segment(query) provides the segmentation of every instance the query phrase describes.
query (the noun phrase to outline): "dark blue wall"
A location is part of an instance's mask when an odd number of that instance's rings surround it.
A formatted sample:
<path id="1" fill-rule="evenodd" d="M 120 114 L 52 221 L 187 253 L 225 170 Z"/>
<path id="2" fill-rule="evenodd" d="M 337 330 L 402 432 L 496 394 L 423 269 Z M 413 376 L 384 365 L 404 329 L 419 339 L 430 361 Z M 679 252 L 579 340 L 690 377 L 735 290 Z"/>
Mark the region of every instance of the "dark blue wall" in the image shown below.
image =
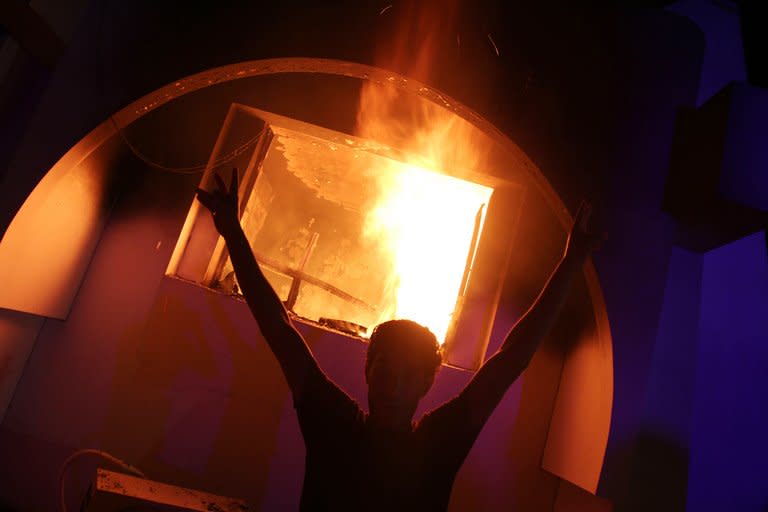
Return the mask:
<path id="1" fill-rule="evenodd" d="M 690 462 L 687 503 L 687 511 L 730 510 L 763 512 L 768 504 L 768 367 L 768 261 L 765 233 L 757 233 L 705 254 L 702 263 L 699 345 L 696 358 L 695 394 L 690 432 Z"/>

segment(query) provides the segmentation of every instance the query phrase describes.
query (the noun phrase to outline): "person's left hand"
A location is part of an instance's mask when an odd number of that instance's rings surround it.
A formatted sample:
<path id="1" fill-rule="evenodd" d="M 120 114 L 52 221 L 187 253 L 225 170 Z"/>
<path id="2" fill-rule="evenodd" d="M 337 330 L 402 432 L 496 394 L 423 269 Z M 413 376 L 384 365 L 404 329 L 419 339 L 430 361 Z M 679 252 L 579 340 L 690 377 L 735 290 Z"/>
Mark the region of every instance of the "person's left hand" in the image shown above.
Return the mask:
<path id="1" fill-rule="evenodd" d="M 221 235 L 226 235 L 239 227 L 238 200 L 238 184 L 237 169 L 233 167 L 229 190 L 218 172 L 213 174 L 216 181 L 216 188 L 211 192 L 199 188 L 195 190 L 198 199 L 212 214 L 215 226 Z"/>

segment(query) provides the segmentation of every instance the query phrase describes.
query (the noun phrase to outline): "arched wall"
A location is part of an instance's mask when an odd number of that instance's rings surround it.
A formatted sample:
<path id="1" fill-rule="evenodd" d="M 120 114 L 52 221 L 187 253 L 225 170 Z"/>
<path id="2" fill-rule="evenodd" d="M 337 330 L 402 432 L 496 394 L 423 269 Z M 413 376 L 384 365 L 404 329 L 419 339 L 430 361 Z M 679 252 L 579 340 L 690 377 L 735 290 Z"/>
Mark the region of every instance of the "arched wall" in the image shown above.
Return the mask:
<path id="1" fill-rule="evenodd" d="M 243 62 L 202 72 L 167 85 L 124 108 L 93 130 L 60 159 L 32 192 L 7 231 L 0 246 L 0 269 L 7 284 L 0 306 L 42 316 L 65 319 L 89 266 L 91 256 L 108 216 L 112 180 L 109 174 L 110 160 L 98 153 L 103 147 L 120 142 L 117 134 L 143 116 L 189 93 L 239 79 L 262 75 L 289 73 L 331 74 L 393 85 L 449 110 L 469 121 L 494 140 L 506 152 L 506 158 L 526 174 L 544 203 L 540 208 L 552 216 L 564 231 L 571 221 L 568 211 L 543 175 L 517 145 L 480 116 L 443 94 L 417 82 L 384 70 L 359 64 L 332 60 L 299 58 Z M 586 308 L 592 327 L 583 330 L 583 336 L 564 353 L 560 380 L 550 423 L 543 461 L 545 469 L 592 492 L 596 489 L 610 426 L 613 374 L 610 332 L 600 285 L 593 266 L 590 262 L 585 268 L 583 282 L 579 286 L 590 303 Z M 39 236 L 30 238 L 30 233 L 41 233 L 63 206 L 72 213 L 65 223 L 74 230 L 62 238 Z M 70 256 L 41 261 L 19 255 L 52 254 Z M 77 208 L 81 204 L 91 205 L 90 211 Z M 505 327 L 500 324 L 496 336 Z"/>

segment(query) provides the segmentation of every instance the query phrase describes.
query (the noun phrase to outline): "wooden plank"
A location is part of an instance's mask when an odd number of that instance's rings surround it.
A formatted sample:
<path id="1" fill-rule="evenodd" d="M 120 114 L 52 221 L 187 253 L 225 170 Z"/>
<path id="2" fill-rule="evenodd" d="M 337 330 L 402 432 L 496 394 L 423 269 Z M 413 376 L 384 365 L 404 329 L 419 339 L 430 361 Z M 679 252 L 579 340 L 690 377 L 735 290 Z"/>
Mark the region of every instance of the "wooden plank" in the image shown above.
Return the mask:
<path id="1" fill-rule="evenodd" d="M 244 501 L 149 480 L 134 476 L 97 468 L 96 477 L 82 510 L 86 512 L 115 512 L 135 507 L 149 507 L 153 510 L 180 512 L 246 512 L 251 510 Z"/>

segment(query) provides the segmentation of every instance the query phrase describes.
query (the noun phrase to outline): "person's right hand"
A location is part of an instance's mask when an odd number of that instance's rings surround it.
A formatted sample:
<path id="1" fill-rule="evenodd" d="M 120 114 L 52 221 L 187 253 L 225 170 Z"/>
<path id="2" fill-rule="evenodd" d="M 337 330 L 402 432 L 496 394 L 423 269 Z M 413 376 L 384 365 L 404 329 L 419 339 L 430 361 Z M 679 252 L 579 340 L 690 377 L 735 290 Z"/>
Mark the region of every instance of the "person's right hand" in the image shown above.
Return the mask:
<path id="1" fill-rule="evenodd" d="M 215 190 L 209 192 L 199 188 L 196 189 L 197 198 L 211 213 L 216 227 L 220 234 L 224 235 L 231 232 L 239 227 L 238 196 L 238 180 L 237 169 L 233 167 L 231 181 L 229 190 L 221 177 L 218 173 L 214 173 L 216 184 Z"/>
<path id="2" fill-rule="evenodd" d="M 606 238 L 606 233 L 592 231 L 589 226 L 592 209 L 591 203 L 584 201 L 579 207 L 575 216 L 574 223 L 569 234 L 566 249 L 565 256 L 570 259 L 583 263 L 599 246 Z"/>

